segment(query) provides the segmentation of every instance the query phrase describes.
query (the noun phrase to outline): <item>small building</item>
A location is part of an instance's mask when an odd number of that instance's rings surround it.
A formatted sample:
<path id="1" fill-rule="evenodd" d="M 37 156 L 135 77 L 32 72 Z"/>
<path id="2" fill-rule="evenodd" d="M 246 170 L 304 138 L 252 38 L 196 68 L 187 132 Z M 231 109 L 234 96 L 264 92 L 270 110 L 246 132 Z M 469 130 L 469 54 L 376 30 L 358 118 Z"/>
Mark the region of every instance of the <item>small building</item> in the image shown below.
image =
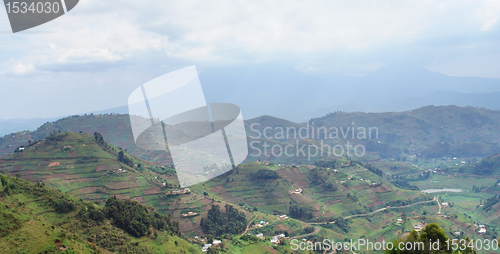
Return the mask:
<path id="1" fill-rule="evenodd" d="M 273 244 L 273 243 L 276 244 L 278 243 L 278 238 L 275 236 L 273 236 L 270 242 Z"/>
<path id="2" fill-rule="evenodd" d="M 401 219 L 397 219 L 397 223 L 400 224 L 404 221 Z"/>
<path id="3" fill-rule="evenodd" d="M 205 244 L 204 248 L 203 246 L 202 249 L 203 252 L 207 252 L 210 247 L 212 247 L 212 244 Z"/>
<path id="4" fill-rule="evenodd" d="M 446 203 L 441 203 L 441 205 L 446 207 L 447 206 L 450 204 Z"/>
<path id="5" fill-rule="evenodd" d="M 277 218 L 280 220 L 284 220 L 288 218 L 286 214 L 285 215 L 281 215 Z"/>
<path id="6" fill-rule="evenodd" d="M 262 240 L 264 239 L 264 237 L 262 233 L 260 233 L 255 236 Z"/>
<path id="7" fill-rule="evenodd" d="M 213 240 L 212 244 L 215 245 L 217 245 L 221 243 L 223 241 L 219 240 Z"/>
<path id="8" fill-rule="evenodd" d="M 414 230 L 417 230 L 415 231 L 420 232 L 423 228 L 424 227 L 420 224 L 418 224 L 414 226 Z"/>

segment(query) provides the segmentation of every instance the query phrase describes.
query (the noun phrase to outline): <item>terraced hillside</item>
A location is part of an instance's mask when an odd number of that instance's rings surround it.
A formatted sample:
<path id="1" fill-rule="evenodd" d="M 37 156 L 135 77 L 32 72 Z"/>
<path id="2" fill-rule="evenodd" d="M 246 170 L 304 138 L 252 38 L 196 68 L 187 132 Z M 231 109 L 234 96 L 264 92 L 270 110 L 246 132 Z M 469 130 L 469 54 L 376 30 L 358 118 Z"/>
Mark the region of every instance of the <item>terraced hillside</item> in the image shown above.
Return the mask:
<path id="1" fill-rule="evenodd" d="M 116 223 L 116 218 L 110 217 L 111 201 L 104 207 L 72 197 L 57 190 L 44 186 L 44 184 L 34 183 L 2 174 L 2 188 L 0 192 L 0 248 L 3 253 L 144 253 L 201 253 L 199 246 L 190 243 L 180 236 L 176 222 L 170 218 L 158 216 L 153 211 L 141 206 L 134 202 L 123 202 L 124 211 L 131 208 L 142 210 L 142 216 L 148 216 L 148 218 L 159 218 L 165 224 L 152 226 L 148 234 L 141 236 L 135 237 L 130 234 L 130 229 Z M 142 223 L 148 223 L 145 218 Z"/>
<path id="2" fill-rule="evenodd" d="M 0 170 L 12 176 L 16 176 L 34 182 L 42 182 L 48 186 L 55 188 L 63 192 L 82 199 L 100 203 L 112 196 L 116 196 L 121 199 L 130 199 L 145 205 L 154 207 L 157 212 L 170 215 L 181 220 L 180 227 L 183 232 L 193 231 L 194 233 L 201 234 L 199 223 L 200 216 L 205 216 L 211 204 L 223 204 L 203 195 L 204 191 L 201 185 L 193 186 L 189 192 L 176 194 L 172 194 L 172 190 L 179 190 L 175 169 L 164 166 L 160 166 L 134 157 L 125 152 L 123 156 L 129 159 L 128 163 L 119 160 L 120 149 L 113 146 L 100 139 L 100 134 L 93 135 L 67 132 L 63 133 L 53 133 L 46 139 L 34 142 L 12 154 L 0 159 Z M 190 212 L 196 212 L 197 216 L 183 218 L 182 214 L 186 214 Z M 249 219 L 252 215 L 247 212 Z M 192 220 L 198 221 L 193 225 Z"/>

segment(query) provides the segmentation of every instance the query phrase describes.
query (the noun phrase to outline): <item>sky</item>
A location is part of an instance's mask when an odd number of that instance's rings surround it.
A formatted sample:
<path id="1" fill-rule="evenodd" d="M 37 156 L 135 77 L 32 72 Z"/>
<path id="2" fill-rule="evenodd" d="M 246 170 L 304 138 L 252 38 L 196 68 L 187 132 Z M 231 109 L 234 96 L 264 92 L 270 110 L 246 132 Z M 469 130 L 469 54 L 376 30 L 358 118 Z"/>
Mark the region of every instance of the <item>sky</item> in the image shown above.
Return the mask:
<path id="1" fill-rule="evenodd" d="M 274 65 L 312 75 L 333 75 L 362 76 L 388 65 L 410 64 L 452 76 L 480 77 L 500 79 L 500 1 L 373 1 L 369 0 L 333 1 L 143 1 L 118 0 L 113 1 L 82 0 L 75 8 L 58 19 L 23 32 L 12 34 L 5 9 L 0 11 L 0 119 L 19 118 L 42 118 L 64 116 L 124 106 L 131 92 L 144 83 L 162 74 L 194 64 L 201 73 L 217 69 L 220 74 L 238 67 Z"/>

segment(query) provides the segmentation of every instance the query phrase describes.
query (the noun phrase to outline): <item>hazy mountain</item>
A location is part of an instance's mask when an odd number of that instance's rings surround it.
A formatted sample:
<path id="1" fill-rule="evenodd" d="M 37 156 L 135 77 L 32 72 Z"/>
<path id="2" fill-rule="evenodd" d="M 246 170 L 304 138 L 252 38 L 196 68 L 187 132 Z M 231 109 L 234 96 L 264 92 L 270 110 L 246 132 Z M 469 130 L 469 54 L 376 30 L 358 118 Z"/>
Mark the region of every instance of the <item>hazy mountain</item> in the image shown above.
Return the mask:
<path id="1" fill-rule="evenodd" d="M 59 119 L 60 118 L 37 118 L 35 119 L 0 119 L 0 136 L 4 136 L 11 133 L 27 130 L 32 131 L 36 130 L 38 127 L 47 122 L 52 121 Z"/>
<path id="2" fill-rule="evenodd" d="M 401 111 L 429 105 L 445 105 L 476 106 L 494 109 L 500 108 L 500 103 L 496 102 L 497 94 L 500 90 L 500 80 L 475 77 L 454 77 L 430 71 L 419 67 L 405 66 L 388 66 L 361 77 L 318 74 L 309 74 L 293 70 L 271 66 L 249 68 L 237 67 L 231 69 L 217 70 L 206 70 L 199 75 L 208 101 L 213 102 L 228 102 L 236 104 L 242 108 L 243 116 L 248 119 L 266 114 L 275 116 L 298 122 L 304 121 L 312 117 L 324 115 L 330 112 L 340 111 L 355 112 L 353 111 L 372 112 Z"/>

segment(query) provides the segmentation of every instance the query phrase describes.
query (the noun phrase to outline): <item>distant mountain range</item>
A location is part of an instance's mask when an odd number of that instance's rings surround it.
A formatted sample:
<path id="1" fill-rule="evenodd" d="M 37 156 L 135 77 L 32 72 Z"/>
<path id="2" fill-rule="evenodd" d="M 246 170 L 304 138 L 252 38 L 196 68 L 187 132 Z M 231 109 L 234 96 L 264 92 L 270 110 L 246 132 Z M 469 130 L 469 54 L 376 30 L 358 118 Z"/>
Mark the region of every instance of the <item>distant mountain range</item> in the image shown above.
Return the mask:
<path id="1" fill-rule="evenodd" d="M 368 157 L 362 160 L 373 161 L 382 158 L 399 160 L 409 155 L 426 158 L 447 157 L 486 157 L 500 152 L 500 111 L 470 107 L 446 106 L 426 106 L 418 109 L 400 112 L 371 113 L 353 112 L 355 113 L 339 112 L 331 113 L 325 116 L 311 119 L 307 124 L 301 124 L 270 116 L 263 116 L 251 119 L 245 121 L 249 145 L 249 153 L 254 155 L 247 157 L 247 161 L 266 160 L 282 163 L 295 164 L 310 162 L 311 158 L 300 156 L 273 156 L 263 151 L 264 145 L 285 147 L 290 144 L 294 145 L 292 150 L 301 147 L 295 143 L 305 144 L 314 144 L 318 146 L 323 142 L 333 147 L 337 145 L 345 146 L 349 141 L 353 146 L 359 144 L 365 146 Z M 96 115 L 73 116 L 61 119 L 57 121 L 44 124 L 35 131 L 15 133 L 0 138 L 0 156 L 6 155 L 13 152 L 16 147 L 27 144 L 31 140 L 40 140 L 46 138 L 52 132 L 82 132 L 92 134 L 97 131 L 102 134 L 105 140 L 116 146 L 127 150 L 133 155 L 143 159 L 168 165 L 171 161 L 169 153 L 164 151 L 143 150 L 135 146 L 128 115 L 114 114 Z M 316 133 L 320 127 L 328 130 L 328 137 L 336 130 L 338 138 L 324 138 L 324 132 L 319 136 L 296 137 L 288 134 L 283 137 L 279 137 L 280 130 L 294 129 L 299 131 L 308 127 Z M 378 131 L 370 138 L 351 137 L 352 130 L 359 128 L 367 129 L 372 128 Z M 326 158 L 313 156 L 312 162 Z M 344 138 L 342 132 L 347 132 Z"/>
<path id="2" fill-rule="evenodd" d="M 443 105 L 474 106 L 492 109 L 500 109 L 500 80 L 475 77 L 454 77 L 426 70 L 422 68 L 409 66 L 388 66 L 361 77 L 349 76 L 336 76 L 321 74 L 308 74 L 269 66 L 259 68 L 237 68 L 227 71 L 207 70 L 200 74 L 200 80 L 204 86 L 204 90 L 208 100 L 215 102 L 229 102 L 241 106 L 244 117 L 249 118 L 267 114 L 297 122 L 302 122 L 313 117 L 318 117 L 334 111 L 356 112 L 378 112 L 401 111 L 429 105 Z"/>
<path id="3" fill-rule="evenodd" d="M 254 118 L 263 115 L 270 115 L 296 122 L 304 122 L 311 118 L 323 116 L 331 112 L 341 111 L 346 112 L 375 112 L 404 111 L 430 105 L 438 106 L 443 105 L 472 106 L 500 110 L 500 80 L 476 77 L 456 77 L 430 71 L 420 67 L 393 65 L 382 68 L 362 76 L 346 76 L 327 74 L 314 74 L 301 72 L 293 69 L 268 65 L 217 67 L 202 70 L 199 76 L 208 103 L 221 102 L 232 103 L 239 106 L 245 119 Z M 0 136 L 17 131 L 32 130 L 46 122 L 61 118 L 61 117 L 50 119 L 0 120 Z M 119 107 L 86 113 L 102 114 L 111 113 L 128 114 L 128 107 L 124 105 Z"/>
<path id="4" fill-rule="evenodd" d="M 37 128 L 47 122 L 52 121 L 59 119 L 60 118 L 38 118 L 34 119 L 0 119 L 0 136 L 5 136 L 5 135 L 21 131 L 28 130 L 33 131 L 37 129 Z"/>

